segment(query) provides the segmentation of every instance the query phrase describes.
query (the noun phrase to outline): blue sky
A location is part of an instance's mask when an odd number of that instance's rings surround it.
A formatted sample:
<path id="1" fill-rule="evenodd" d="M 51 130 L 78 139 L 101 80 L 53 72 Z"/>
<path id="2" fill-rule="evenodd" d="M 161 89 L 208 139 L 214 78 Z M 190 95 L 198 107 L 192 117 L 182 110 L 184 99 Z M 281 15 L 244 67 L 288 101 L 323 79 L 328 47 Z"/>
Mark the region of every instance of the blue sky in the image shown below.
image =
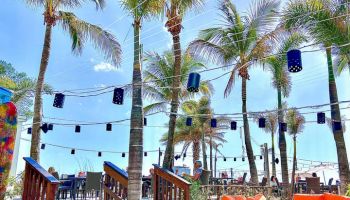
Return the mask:
<path id="1" fill-rule="evenodd" d="M 69 36 L 58 25 L 53 28 L 51 55 L 47 72 L 46 81 L 57 90 L 97 87 L 108 85 L 123 85 L 131 82 L 133 37 L 131 27 L 132 19 L 120 6 L 119 2 L 108 0 L 105 10 L 96 12 L 94 4 L 87 4 L 82 8 L 74 10 L 77 16 L 91 23 L 97 24 L 114 33 L 123 48 L 123 60 L 121 67 L 117 69 L 104 60 L 102 55 L 87 42 L 82 55 L 77 57 L 71 53 Z M 3 0 L 3 5 L 0 9 L 0 44 L 1 48 L 0 59 L 10 62 L 19 71 L 27 72 L 32 78 L 37 76 L 42 48 L 44 32 L 42 9 L 29 7 L 22 0 Z M 113 132 L 105 132 L 105 125 L 89 126 L 82 126 L 82 133 L 74 133 L 74 127 L 55 126 L 53 131 L 42 135 L 42 142 L 78 148 L 92 149 L 104 151 L 127 151 L 129 140 L 129 121 L 122 126 L 113 126 Z M 108 93 L 100 96 L 87 98 L 67 97 L 64 109 L 52 108 L 53 96 L 44 96 L 44 116 L 82 121 L 111 121 L 129 118 L 131 106 L 131 98 L 126 98 L 123 106 L 112 105 L 112 94 Z M 292 92 L 286 100 L 291 107 L 329 103 L 327 76 L 327 66 L 324 52 L 303 53 L 303 71 L 292 75 L 293 83 Z M 74 173 L 82 170 L 91 169 L 98 172 L 102 170 L 103 161 L 108 160 L 123 168 L 127 167 L 128 159 L 118 154 L 104 153 L 101 158 L 97 157 L 97 153 L 77 151 L 75 155 L 70 155 L 70 150 L 47 146 L 45 150 L 41 152 L 41 164 L 46 168 L 53 166 L 61 173 Z M 331 131 L 326 125 L 320 125 L 313 123 L 307 123 L 303 132 L 298 138 L 298 158 L 322 161 L 337 161 L 335 145 Z M 257 66 L 250 71 L 251 79 L 248 83 L 248 111 L 262 111 L 276 107 L 276 92 L 271 86 L 271 75 Z M 199 30 L 219 24 L 217 8 L 217 1 L 209 0 L 200 12 L 192 12 L 185 16 L 181 36 L 183 48 L 197 36 Z M 171 38 L 164 27 L 164 19 L 154 19 L 153 22 L 144 22 L 141 40 L 145 51 L 156 51 L 160 53 L 171 48 Z M 240 81 L 237 82 L 229 98 L 222 98 L 228 77 L 226 76 L 213 82 L 215 93 L 212 98 L 212 105 L 216 113 L 235 113 L 241 111 Z M 166 149 L 158 143 L 160 136 L 168 129 L 156 127 L 144 127 L 144 150 Z M 242 152 L 239 131 L 228 130 L 226 134 L 227 142 L 221 150 L 225 156 L 241 156 Z M 256 154 L 261 154 L 259 145 L 266 142 L 270 144 L 270 136 L 257 127 L 255 123 L 251 122 L 252 145 Z M 349 73 L 346 72 L 337 78 L 339 100 L 350 100 L 349 81 Z M 236 170 L 248 170 L 248 162 L 234 162 L 232 158 L 225 162 L 219 158 L 218 169 L 234 168 Z M 148 117 L 148 125 L 163 125 L 168 122 L 168 117 L 163 114 Z M 144 172 L 146 173 L 153 163 L 157 163 L 158 153 L 149 153 L 144 159 Z M 29 143 L 22 140 L 20 152 L 21 157 L 29 155 Z M 203 79 L 213 78 L 223 73 L 222 69 L 202 74 Z M 235 1 L 238 8 L 242 12 L 247 9 L 250 1 L 241 1 Z M 350 156 L 349 130 L 344 134 L 348 152 Z M 176 165 L 189 164 L 193 158 L 187 157 L 184 161 L 176 160 Z M 288 155 L 292 156 L 291 138 L 287 135 L 288 149 Z M 316 120 L 316 114 L 305 115 L 307 120 Z M 257 160 L 258 169 L 263 169 L 263 161 Z M 342 110 L 342 115 L 349 117 L 349 110 Z M 20 158 L 19 170 L 23 169 L 23 162 Z M 23 138 L 29 138 L 24 129 Z M 209 63 L 208 68 L 217 66 Z M 328 110 L 327 106 L 319 110 Z M 301 112 L 315 111 L 308 109 Z M 150 102 L 144 101 L 145 106 Z M 276 169 L 281 169 L 279 164 Z M 243 125 L 239 121 L 238 126 Z M 349 106 L 345 104 L 340 107 Z M 328 111 L 326 115 L 331 116 Z"/>

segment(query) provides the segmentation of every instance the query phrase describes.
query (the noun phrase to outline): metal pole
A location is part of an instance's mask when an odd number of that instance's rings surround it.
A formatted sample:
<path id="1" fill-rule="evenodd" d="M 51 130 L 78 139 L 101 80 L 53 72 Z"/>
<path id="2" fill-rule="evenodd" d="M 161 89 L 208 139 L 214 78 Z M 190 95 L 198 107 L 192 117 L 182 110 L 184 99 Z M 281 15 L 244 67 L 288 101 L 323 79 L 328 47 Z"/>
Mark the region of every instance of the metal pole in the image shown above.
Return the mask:
<path id="1" fill-rule="evenodd" d="M 159 150 L 158 154 L 159 152 L 158 157 L 158 165 L 160 166 L 161 152 L 160 148 L 159 146 Z"/>

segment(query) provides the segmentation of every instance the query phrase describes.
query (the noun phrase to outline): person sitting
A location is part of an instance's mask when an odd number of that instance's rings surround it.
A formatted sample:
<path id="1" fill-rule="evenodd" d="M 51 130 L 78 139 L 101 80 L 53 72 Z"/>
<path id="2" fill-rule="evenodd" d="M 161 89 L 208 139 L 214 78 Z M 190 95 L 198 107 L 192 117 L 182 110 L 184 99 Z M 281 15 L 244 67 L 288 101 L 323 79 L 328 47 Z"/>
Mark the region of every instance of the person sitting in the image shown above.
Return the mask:
<path id="1" fill-rule="evenodd" d="M 312 173 L 312 177 L 315 178 L 317 177 L 317 175 L 314 171 L 314 173 Z"/>
<path id="2" fill-rule="evenodd" d="M 57 179 L 59 179 L 59 178 L 58 171 L 57 173 L 54 167 L 49 167 L 48 172 Z"/>
<path id="3" fill-rule="evenodd" d="M 188 177 L 192 179 L 193 181 L 197 181 L 200 180 L 201 175 L 203 171 L 202 166 L 202 162 L 200 160 L 196 160 L 198 161 L 195 161 L 194 166 L 194 174 L 195 175 L 191 176 L 187 174 L 183 174 L 184 177 Z"/>
<path id="4" fill-rule="evenodd" d="M 274 193 L 280 194 L 280 190 L 278 181 L 276 177 L 275 176 L 271 176 L 270 185 L 272 188 Z"/>

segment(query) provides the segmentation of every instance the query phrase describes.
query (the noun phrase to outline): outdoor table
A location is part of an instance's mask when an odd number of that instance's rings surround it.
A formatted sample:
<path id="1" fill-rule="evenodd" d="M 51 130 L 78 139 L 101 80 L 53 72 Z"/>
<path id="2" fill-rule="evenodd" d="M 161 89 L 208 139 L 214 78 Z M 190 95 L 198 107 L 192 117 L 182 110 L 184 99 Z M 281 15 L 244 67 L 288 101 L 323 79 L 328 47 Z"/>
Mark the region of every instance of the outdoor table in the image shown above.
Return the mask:
<path id="1" fill-rule="evenodd" d="M 58 180 L 62 183 L 66 181 L 72 181 L 73 183 L 73 187 L 72 194 L 74 200 L 76 197 L 76 192 L 77 188 L 79 191 L 80 186 L 81 188 L 83 184 L 86 180 L 86 177 L 73 177 L 75 178 L 62 179 Z"/>

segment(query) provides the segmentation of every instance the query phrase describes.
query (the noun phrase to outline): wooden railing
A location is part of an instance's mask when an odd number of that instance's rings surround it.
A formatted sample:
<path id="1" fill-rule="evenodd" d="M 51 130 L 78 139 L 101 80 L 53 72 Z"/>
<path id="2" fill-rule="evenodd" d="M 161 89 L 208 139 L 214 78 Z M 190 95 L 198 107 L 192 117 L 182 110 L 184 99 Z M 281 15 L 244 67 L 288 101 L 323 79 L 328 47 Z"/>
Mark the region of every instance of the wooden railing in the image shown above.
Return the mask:
<path id="1" fill-rule="evenodd" d="M 117 166 L 110 162 L 105 162 L 104 165 L 104 171 L 105 173 L 103 183 L 104 200 L 122 200 L 127 198 L 128 175 L 126 172 L 119 168 Z"/>
<path id="2" fill-rule="evenodd" d="M 26 157 L 24 159 L 26 163 L 25 169 L 25 173 L 24 186 L 22 198 L 24 200 L 53 200 L 55 199 L 55 195 L 59 185 L 59 181 L 49 173 L 35 161 L 32 158 Z"/>
<path id="3" fill-rule="evenodd" d="M 237 185 L 205 185 L 201 186 L 203 192 L 208 194 L 208 197 L 214 197 L 218 199 L 223 195 L 237 195 L 250 196 L 254 196 L 258 194 L 262 194 L 266 197 L 271 197 L 272 193 L 272 187 L 261 186 L 257 186 Z"/>
<path id="4" fill-rule="evenodd" d="M 154 194 L 153 199 L 156 200 L 190 200 L 190 189 L 191 183 L 185 180 L 171 172 L 165 169 L 161 169 L 159 165 L 154 165 L 153 184 L 153 190 Z"/>

